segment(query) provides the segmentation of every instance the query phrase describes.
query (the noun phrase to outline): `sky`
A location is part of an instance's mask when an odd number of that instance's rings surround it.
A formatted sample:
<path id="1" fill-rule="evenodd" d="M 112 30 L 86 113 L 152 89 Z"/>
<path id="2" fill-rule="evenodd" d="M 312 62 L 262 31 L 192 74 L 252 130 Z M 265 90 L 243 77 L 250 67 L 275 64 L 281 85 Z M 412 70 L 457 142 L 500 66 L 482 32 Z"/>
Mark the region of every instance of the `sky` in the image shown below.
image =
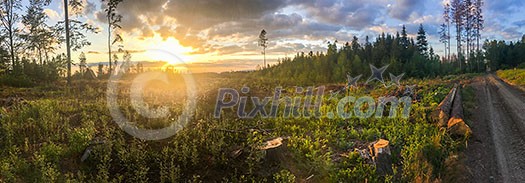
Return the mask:
<path id="1" fill-rule="evenodd" d="M 191 67 L 193 72 L 218 72 L 240 70 L 252 70 L 263 63 L 262 49 L 257 46 L 258 35 L 262 29 L 266 29 L 269 42 L 266 58 L 270 64 L 275 64 L 278 58 L 292 57 L 298 52 L 325 51 L 329 41 L 338 40 L 339 45 L 351 41 L 353 36 L 357 36 L 362 42 L 367 35 L 373 39 L 383 32 L 394 34 L 401 29 L 402 25 L 406 25 L 410 36 L 415 37 L 419 24 L 423 24 L 428 34 L 430 44 L 440 56 L 444 54 L 443 44 L 439 42 L 438 30 L 443 21 L 442 16 L 443 6 L 448 0 L 279 0 L 125 0 L 118 6 L 118 13 L 123 16 L 120 33 L 124 39 L 123 45 L 125 50 L 132 50 L 132 61 L 152 61 L 161 60 L 171 62 L 183 61 Z M 485 28 L 482 33 L 483 39 L 494 39 L 510 41 L 520 40 L 525 31 L 525 0 L 486 0 L 483 8 L 485 20 Z M 88 62 L 100 62 L 107 61 L 107 22 L 100 0 L 82 0 L 85 6 L 82 16 L 76 17 L 99 28 L 100 34 L 88 34 L 88 39 L 92 42 L 91 46 L 84 47 L 81 51 L 86 53 Z M 63 19 L 63 1 L 54 0 L 44 11 L 50 16 L 49 24 L 53 24 Z M 79 51 L 73 53 L 73 60 L 78 62 Z M 456 46 L 452 44 L 453 51 Z M 159 55 L 159 50 L 164 50 Z"/>

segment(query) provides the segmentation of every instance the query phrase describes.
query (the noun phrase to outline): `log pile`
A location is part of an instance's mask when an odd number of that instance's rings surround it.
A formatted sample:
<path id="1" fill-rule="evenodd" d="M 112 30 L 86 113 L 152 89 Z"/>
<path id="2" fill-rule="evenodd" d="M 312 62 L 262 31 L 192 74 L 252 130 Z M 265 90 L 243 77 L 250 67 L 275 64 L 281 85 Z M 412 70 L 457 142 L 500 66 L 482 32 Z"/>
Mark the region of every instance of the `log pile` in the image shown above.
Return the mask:
<path id="1" fill-rule="evenodd" d="M 464 118 L 462 103 L 460 88 L 458 87 L 454 100 L 451 113 L 450 118 L 448 121 L 447 126 L 448 131 L 453 135 L 458 136 L 468 136 L 471 134 L 471 130 L 469 126 L 465 123 Z"/>
<path id="2" fill-rule="evenodd" d="M 444 99 L 438 106 L 433 115 L 435 121 L 437 121 L 438 126 L 443 127 L 447 126 L 448 120 L 450 119 L 450 115 L 452 110 L 452 106 L 454 99 L 455 96 L 457 92 L 458 85 L 456 84 L 450 91 Z"/>
<path id="3" fill-rule="evenodd" d="M 461 87 L 457 84 L 456 84 L 442 102 L 438 106 L 438 107 L 432 116 L 434 116 L 435 121 L 437 121 L 437 125 L 441 127 L 446 127 L 449 133 L 455 136 L 469 136 L 471 132 L 470 127 L 465 123 L 464 119 L 461 94 Z"/>

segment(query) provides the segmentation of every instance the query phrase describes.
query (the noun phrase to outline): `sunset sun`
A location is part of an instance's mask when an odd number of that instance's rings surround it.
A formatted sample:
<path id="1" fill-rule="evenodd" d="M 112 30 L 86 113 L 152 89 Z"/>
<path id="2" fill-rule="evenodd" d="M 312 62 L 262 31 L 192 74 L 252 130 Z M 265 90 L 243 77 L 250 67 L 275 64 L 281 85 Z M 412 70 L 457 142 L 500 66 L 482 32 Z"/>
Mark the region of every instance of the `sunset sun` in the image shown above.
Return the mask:
<path id="1" fill-rule="evenodd" d="M 173 38 L 174 37 L 169 37 L 164 39 L 157 36 L 152 38 L 145 40 L 147 46 L 145 46 L 145 56 L 149 58 L 154 61 L 164 61 L 172 65 L 189 64 L 194 62 L 195 57 L 191 53 L 194 48 L 182 46 L 177 39 Z"/>

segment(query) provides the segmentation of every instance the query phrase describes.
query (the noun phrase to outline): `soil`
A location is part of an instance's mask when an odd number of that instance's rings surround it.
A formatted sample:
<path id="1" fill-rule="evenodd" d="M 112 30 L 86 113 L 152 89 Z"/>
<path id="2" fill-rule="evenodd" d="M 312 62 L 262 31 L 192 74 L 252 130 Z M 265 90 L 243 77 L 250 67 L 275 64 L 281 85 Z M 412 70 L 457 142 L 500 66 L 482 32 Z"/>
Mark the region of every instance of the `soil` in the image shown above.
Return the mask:
<path id="1" fill-rule="evenodd" d="M 478 77 L 470 85 L 476 90 L 477 107 L 472 110 L 473 115 L 470 123 L 473 133 L 472 137 L 465 152 L 466 157 L 465 162 L 470 182 L 525 182 L 525 101 L 523 92 L 505 83 L 492 74 L 484 77 Z"/>

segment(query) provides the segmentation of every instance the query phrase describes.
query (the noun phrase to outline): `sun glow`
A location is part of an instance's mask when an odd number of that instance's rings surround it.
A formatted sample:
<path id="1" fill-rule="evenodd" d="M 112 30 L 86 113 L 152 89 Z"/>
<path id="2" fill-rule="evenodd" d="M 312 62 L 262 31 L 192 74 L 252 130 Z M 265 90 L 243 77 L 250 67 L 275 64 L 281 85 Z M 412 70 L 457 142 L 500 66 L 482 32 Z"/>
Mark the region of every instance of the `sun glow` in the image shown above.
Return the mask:
<path id="1" fill-rule="evenodd" d="M 157 61 L 164 61 L 171 65 L 179 65 L 190 64 L 195 61 L 194 56 L 190 55 L 194 48 L 181 46 L 178 40 L 172 37 L 166 38 L 168 39 L 163 39 L 159 36 L 154 36 L 156 37 L 146 40 L 148 46 L 145 47 L 146 51 L 146 55 L 150 60 Z"/>

